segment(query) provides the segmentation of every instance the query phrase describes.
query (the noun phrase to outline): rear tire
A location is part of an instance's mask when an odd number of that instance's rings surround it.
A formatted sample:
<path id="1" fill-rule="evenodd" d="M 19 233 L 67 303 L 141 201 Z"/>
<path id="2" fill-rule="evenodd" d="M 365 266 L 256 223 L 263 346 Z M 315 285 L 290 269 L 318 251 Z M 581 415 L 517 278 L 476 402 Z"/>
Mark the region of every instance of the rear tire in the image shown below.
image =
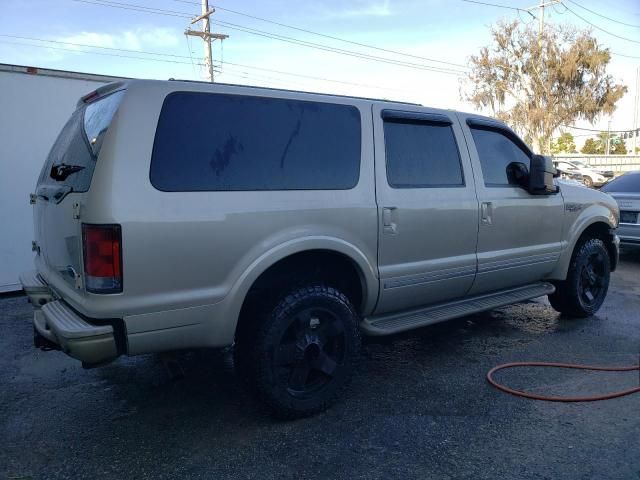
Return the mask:
<path id="1" fill-rule="evenodd" d="M 277 416 L 283 418 L 295 418 L 308 416 L 326 409 L 336 400 L 349 383 L 355 368 L 360 347 L 359 318 L 353 306 L 345 295 L 333 288 L 325 285 L 313 284 L 305 287 L 293 289 L 281 297 L 274 306 L 244 327 L 236 342 L 235 361 L 238 373 L 249 387 L 250 391 Z"/>
<path id="2" fill-rule="evenodd" d="M 581 318 L 591 316 L 598 311 L 605 299 L 608 289 L 610 277 L 610 262 L 607 250 L 602 240 L 595 238 L 580 240 L 573 253 L 566 280 L 555 283 L 556 291 L 548 297 L 549 301 L 554 309 L 565 315 Z"/>
<path id="3" fill-rule="evenodd" d="M 593 187 L 593 180 L 588 176 L 584 176 L 583 178 L 583 182 L 586 187 L 591 188 Z"/>

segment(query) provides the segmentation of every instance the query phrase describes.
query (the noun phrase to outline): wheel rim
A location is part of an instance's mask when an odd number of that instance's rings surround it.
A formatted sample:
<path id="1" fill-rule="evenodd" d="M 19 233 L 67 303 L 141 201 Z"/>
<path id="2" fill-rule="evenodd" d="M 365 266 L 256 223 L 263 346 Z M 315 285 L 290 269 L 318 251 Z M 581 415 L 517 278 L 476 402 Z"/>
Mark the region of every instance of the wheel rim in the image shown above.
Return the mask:
<path id="1" fill-rule="evenodd" d="M 346 342 L 344 326 L 340 319 L 331 311 L 321 308 L 307 308 L 292 316 L 291 321 L 281 337 L 274 358 L 275 373 L 279 383 L 284 386 L 291 395 L 299 397 L 305 397 L 323 388 L 333 380 L 340 372 L 340 367 L 343 365 L 346 351 Z"/>
<path id="2" fill-rule="evenodd" d="M 600 300 L 606 289 L 605 280 L 605 263 L 604 255 L 600 252 L 589 255 L 580 272 L 579 289 L 580 298 L 584 305 L 589 307 L 597 304 Z"/>

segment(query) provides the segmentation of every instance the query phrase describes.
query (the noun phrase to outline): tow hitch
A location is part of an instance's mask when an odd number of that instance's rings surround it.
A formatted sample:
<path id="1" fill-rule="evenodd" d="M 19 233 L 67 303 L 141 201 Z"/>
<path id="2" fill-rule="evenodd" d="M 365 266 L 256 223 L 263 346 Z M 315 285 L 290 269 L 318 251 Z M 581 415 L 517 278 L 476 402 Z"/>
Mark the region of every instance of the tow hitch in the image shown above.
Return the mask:
<path id="1" fill-rule="evenodd" d="M 43 351 L 61 350 L 60 346 L 48 339 L 43 336 L 34 328 L 34 346 L 39 349 Z"/>

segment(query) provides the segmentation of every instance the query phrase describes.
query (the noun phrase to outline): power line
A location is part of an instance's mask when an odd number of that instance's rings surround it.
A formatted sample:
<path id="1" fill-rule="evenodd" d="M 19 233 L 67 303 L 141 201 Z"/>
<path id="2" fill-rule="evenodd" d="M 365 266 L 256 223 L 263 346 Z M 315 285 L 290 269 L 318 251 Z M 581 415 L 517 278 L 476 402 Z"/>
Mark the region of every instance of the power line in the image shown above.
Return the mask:
<path id="1" fill-rule="evenodd" d="M 191 62 L 145 57 L 141 57 L 117 54 L 114 53 L 98 52 L 50 46 L 34 44 L 23 42 L 15 42 L 0 40 L 0 43 L 15 45 L 19 45 L 57 50 L 88 54 L 126 58 L 149 61 L 153 61 L 169 63 L 191 65 Z M 91 48 L 102 48 L 100 47 L 87 46 Z M 203 63 L 198 65 L 204 65 Z"/>
<path id="2" fill-rule="evenodd" d="M 568 1 L 572 4 L 591 13 L 595 15 L 616 23 L 626 26 L 632 27 L 635 28 L 640 28 L 640 25 L 627 23 L 612 18 L 599 13 L 584 6 L 579 4 L 576 2 L 572 0 L 566 0 Z"/>
<path id="3" fill-rule="evenodd" d="M 507 5 L 497 4 L 485 2 L 474 0 L 461 0 L 464 2 L 482 5 L 486 6 L 490 6 L 494 7 L 507 9 L 514 10 L 522 12 L 525 12 L 529 14 L 533 17 L 535 18 L 535 16 L 529 11 L 525 9 L 514 7 Z"/>
<path id="4" fill-rule="evenodd" d="M 160 53 L 91 45 L 74 42 L 69 42 L 32 37 L 28 37 L 6 34 L 0 34 L 1 37 L 40 42 L 54 43 L 60 45 L 67 45 L 86 48 L 100 49 L 131 53 L 138 53 L 148 55 L 166 56 L 189 59 L 191 61 L 174 61 L 158 59 L 120 55 L 109 55 L 127 58 L 153 60 L 163 61 L 172 63 L 191 64 L 193 60 L 197 60 L 199 66 L 203 66 L 203 58 L 183 55 L 162 54 Z M 350 86 L 401 92 L 404 90 L 376 85 L 346 81 L 291 72 L 280 70 L 254 66 L 235 62 L 225 61 L 224 64 L 261 71 L 296 77 L 304 79 L 334 83 Z M 60 48 L 27 43 L 11 42 L 2 42 L 42 48 L 50 48 L 78 53 L 108 55 L 104 53 L 74 49 Z"/>
<path id="5" fill-rule="evenodd" d="M 467 68 L 467 65 L 411 54 L 404 52 L 385 48 L 369 44 L 354 41 L 343 38 L 330 35 L 280 22 L 234 10 L 216 5 L 212 5 L 215 9 L 254 19 L 279 26 L 310 34 L 329 39 L 367 48 L 374 49 L 380 51 L 427 61 L 465 68 Z M 185 0 L 173 0 L 185 4 L 197 4 L 196 2 Z"/>
<path id="6" fill-rule="evenodd" d="M 404 92 L 404 90 L 367 84 L 338 80 L 327 78 L 319 77 L 272 69 L 225 61 L 224 64 L 263 71 L 307 79 L 314 80 L 323 81 L 351 86 L 385 90 L 391 91 Z"/>
<path id="7" fill-rule="evenodd" d="M 602 132 L 606 132 L 606 128 L 605 130 L 601 129 L 595 129 L 580 127 L 569 125 L 562 124 L 561 127 L 584 131 L 598 133 Z M 631 131 L 634 129 L 632 128 L 630 129 L 611 129 L 611 131 L 620 132 L 624 132 Z"/>
<path id="8" fill-rule="evenodd" d="M 247 27 L 237 24 L 217 20 L 214 23 L 233 29 L 259 36 L 307 47 L 315 49 L 344 55 L 356 58 L 384 63 L 416 69 L 456 75 L 461 75 L 465 73 L 463 71 L 419 64 L 386 58 L 338 48 L 285 36 Z"/>
<path id="9" fill-rule="evenodd" d="M 356 58 L 426 71 L 448 74 L 459 76 L 463 75 L 465 72 L 458 70 L 403 61 L 338 48 L 285 36 L 247 27 L 229 22 L 217 21 L 213 23 L 254 35 L 266 38 L 275 39 L 280 41 L 325 51 L 336 54 L 340 54 Z M 108 0 L 73 0 L 75 1 L 116 8 L 135 9 L 140 6 L 122 2 L 116 2 Z M 162 9 L 153 9 L 143 6 L 144 10 L 137 10 L 146 13 L 157 13 L 164 14 Z M 183 16 L 182 14 L 178 15 L 175 11 L 167 11 L 166 15 L 179 16 Z M 184 16 L 190 18 L 185 14 Z"/>
<path id="10" fill-rule="evenodd" d="M 613 52 L 610 51 L 611 54 L 618 56 L 634 59 L 640 59 L 640 57 L 639 56 L 635 56 Z"/>
<path id="11" fill-rule="evenodd" d="M 191 59 L 191 56 L 155 52 L 127 49 L 86 44 L 64 41 L 21 36 L 6 34 L 0 34 L 0 37 L 10 38 L 24 40 L 53 43 L 67 45 L 83 47 L 103 49 L 123 52 L 141 54 L 163 56 L 179 58 Z"/>
<path id="12" fill-rule="evenodd" d="M 561 4 L 566 7 L 565 8 L 575 16 L 584 21 L 584 22 L 601 31 L 617 38 L 631 42 L 640 44 L 640 41 L 635 40 L 625 37 L 618 35 L 617 34 L 604 29 L 601 27 L 591 22 L 580 15 L 570 8 L 564 3 Z"/>
<path id="13" fill-rule="evenodd" d="M 168 16 L 191 19 L 193 17 L 183 12 L 177 12 L 169 10 L 130 4 L 106 0 L 72 0 L 72 1 L 89 4 L 111 7 L 147 13 L 151 13 Z"/>

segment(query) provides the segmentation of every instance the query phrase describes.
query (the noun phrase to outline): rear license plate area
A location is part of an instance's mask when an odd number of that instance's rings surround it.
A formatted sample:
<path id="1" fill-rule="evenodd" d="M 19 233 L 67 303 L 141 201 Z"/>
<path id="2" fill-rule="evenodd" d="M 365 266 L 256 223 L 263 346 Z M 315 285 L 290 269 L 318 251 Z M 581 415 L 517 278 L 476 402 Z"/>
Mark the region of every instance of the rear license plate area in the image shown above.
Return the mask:
<path id="1" fill-rule="evenodd" d="M 638 218 L 639 212 L 631 211 L 621 211 L 620 214 L 620 222 L 623 223 L 627 223 L 634 224 L 638 223 Z"/>

